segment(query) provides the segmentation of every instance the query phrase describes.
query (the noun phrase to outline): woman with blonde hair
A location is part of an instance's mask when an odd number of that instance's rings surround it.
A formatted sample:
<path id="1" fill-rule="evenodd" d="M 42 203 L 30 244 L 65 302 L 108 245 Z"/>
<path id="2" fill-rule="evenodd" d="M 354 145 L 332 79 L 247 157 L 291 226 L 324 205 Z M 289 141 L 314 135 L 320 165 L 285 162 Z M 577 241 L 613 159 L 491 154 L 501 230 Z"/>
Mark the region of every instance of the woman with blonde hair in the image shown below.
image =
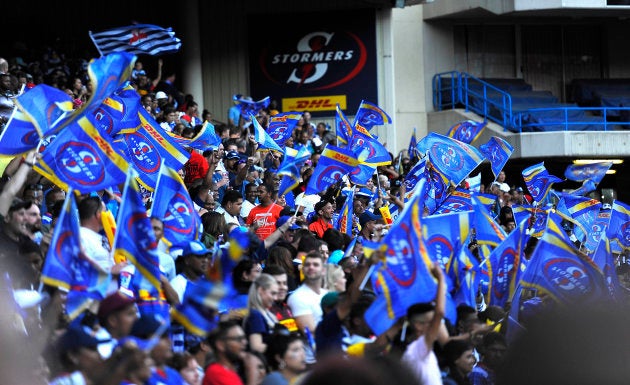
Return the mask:
<path id="1" fill-rule="evenodd" d="M 324 287 L 330 292 L 334 291 L 342 293 L 346 291 L 346 281 L 345 273 L 342 267 L 338 265 L 332 264 L 328 264 L 327 267 L 325 282 Z"/>
<path id="2" fill-rule="evenodd" d="M 249 313 L 244 322 L 244 329 L 248 339 L 250 350 L 264 353 L 267 346 L 267 341 L 274 329 L 275 324 L 278 323 L 277 317 L 270 311 L 277 297 L 279 288 L 275 278 L 268 274 L 263 273 L 254 281 L 250 288 L 248 296 L 248 305 Z"/>

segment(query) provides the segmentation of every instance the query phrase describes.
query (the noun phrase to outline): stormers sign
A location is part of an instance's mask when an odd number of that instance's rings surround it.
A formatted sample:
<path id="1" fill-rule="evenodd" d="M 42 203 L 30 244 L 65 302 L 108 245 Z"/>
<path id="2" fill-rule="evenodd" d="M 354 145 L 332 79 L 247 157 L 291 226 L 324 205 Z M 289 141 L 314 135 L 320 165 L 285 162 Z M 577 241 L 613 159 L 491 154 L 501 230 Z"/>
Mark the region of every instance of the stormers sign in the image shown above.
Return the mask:
<path id="1" fill-rule="evenodd" d="M 324 111 L 334 111 L 336 103 L 344 100 L 350 108 L 356 108 L 362 99 L 377 99 L 376 72 L 375 20 L 374 11 L 362 11 L 349 14 L 341 13 L 333 14 L 307 14 L 300 18 L 300 23 L 293 23 L 291 29 L 284 23 L 268 23 L 268 19 L 256 16 L 250 17 L 250 66 L 251 92 L 252 96 L 267 95 L 281 103 L 284 107 L 295 110 Z M 281 36 L 281 39 L 269 39 L 268 36 Z M 265 30 L 266 34 L 259 34 L 260 30 Z"/>

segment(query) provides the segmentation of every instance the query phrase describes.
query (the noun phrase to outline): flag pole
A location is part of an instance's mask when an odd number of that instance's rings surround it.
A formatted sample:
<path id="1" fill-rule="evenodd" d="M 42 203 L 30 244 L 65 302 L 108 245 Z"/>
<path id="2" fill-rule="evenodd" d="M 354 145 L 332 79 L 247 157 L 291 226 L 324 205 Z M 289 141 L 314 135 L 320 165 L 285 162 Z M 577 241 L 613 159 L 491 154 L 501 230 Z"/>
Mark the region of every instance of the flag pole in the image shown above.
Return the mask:
<path id="1" fill-rule="evenodd" d="M 119 208 L 119 212 L 123 212 L 124 205 L 127 203 L 129 192 L 129 188 L 131 181 L 135 176 L 135 170 L 130 167 L 127 176 L 125 183 L 123 192 L 122 201 Z M 111 253 L 111 258 L 114 259 L 116 247 L 117 246 L 119 235 L 120 237 L 123 231 L 117 231 L 113 241 Z"/>

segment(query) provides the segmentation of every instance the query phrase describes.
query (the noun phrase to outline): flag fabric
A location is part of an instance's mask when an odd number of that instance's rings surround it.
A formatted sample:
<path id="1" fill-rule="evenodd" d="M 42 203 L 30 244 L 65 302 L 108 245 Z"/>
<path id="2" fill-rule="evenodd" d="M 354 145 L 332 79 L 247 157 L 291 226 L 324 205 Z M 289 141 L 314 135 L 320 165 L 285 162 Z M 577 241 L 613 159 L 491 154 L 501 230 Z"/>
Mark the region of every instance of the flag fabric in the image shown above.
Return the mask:
<path id="1" fill-rule="evenodd" d="M 356 130 L 368 133 L 374 126 L 378 125 L 391 124 L 392 120 L 381 108 L 374 104 L 363 100 L 360 104 L 354 119 L 353 126 Z"/>
<path id="2" fill-rule="evenodd" d="M 202 232 L 202 223 L 199 214 L 195 209 L 191 198 L 182 179 L 176 171 L 164 164 L 161 168 L 155 191 L 153 195 L 153 202 L 151 210 L 151 216 L 162 220 L 164 229 L 164 238 L 170 243 L 174 245 L 186 243 L 194 239 L 200 239 Z"/>
<path id="3" fill-rule="evenodd" d="M 54 230 L 53 235 L 42 270 L 41 279 L 42 283 L 59 288 L 67 292 L 69 300 L 66 305 L 66 311 L 71 319 L 75 318 L 79 313 L 93 302 L 104 298 L 111 279 L 111 275 L 99 269 L 97 264 L 92 261 L 82 252 L 79 234 L 79 218 L 73 192 L 71 188 L 67 194 L 61 212 Z"/>
<path id="4" fill-rule="evenodd" d="M 180 170 L 190 157 L 190 154 L 179 145 L 172 137 L 168 135 L 150 115 L 145 109 L 141 108 L 139 112 L 139 116 L 141 124 L 136 131 L 122 135 L 117 136 L 116 143 L 125 154 L 139 174 L 139 180 L 144 188 L 152 192 L 156 185 L 161 165 L 163 163 L 167 166 L 176 170 Z"/>
<path id="5" fill-rule="evenodd" d="M 136 268 L 156 289 L 161 290 L 161 274 L 157 249 L 157 244 L 150 220 L 144 206 L 135 173 L 132 168 L 128 175 L 118 215 L 117 228 L 113 250 L 114 255 L 121 254 L 136 267 Z"/>
<path id="6" fill-rule="evenodd" d="M 183 326 L 190 333 L 199 337 L 206 337 L 209 332 L 216 328 L 218 322 L 213 317 L 214 314 L 201 306 L 192 302 L 184 302 L 171 308 L 171 318 L 176 322 Z"/>
<path id="7" fill-rule="evenodd" d="M 582 186 L 577 189 L 570 192 L 569 194 L 579 196 L 583 196 L 596 189 L 597 187 L 596 183 L 592 180 L 588 179 L 583 182 Z"/>
<path id="8" fill-rule="evenodd" d="M 424 177 L 427 182 L 427 185 L 425 197 L 425 210 L 430 214 L 434 214 L 437 209 L 446 199 L 449 195 L 450 183 L 448 176 L 441 173 L 432 163 L 430 157 L 427 158 Z"/>
<path id="9" fill-rule="evenodd" d="M 27 92 L 21 94 L 14 100 L 17 106 L 28 118 L 32 123 L 40 137 L 46 135 L 73 112 L 73 108 L 72 99 L 64 92 L 58 89 L 44 84 L 39 84 Z"/>
<path id="10" fill-rule="evenodd" d="M 95 119 L 97 123 L 96 126 L 99 130 L 113 137 L 118 134 L 122 134 L 135 131 L 141 124 L 140 118 L 138 114 L 140 108 L 143 108 L 140 103 L 140 96 L 130 85 L 116 91 L 102 102 L 100 107 L 96 108 L 94 112 Z"/>
<path id="11" fill-rule="evenodd" d="M 403 184 L 405 187 L 407 197 L 411 196 L 415 188 L 418 184 L 423 178 L 425 174 L 426 158 L 424 158 L 417 162 L 404 177 Z"/>
<path id="12" fill-rule="evenodd" d="M 254 126 L 254 134 L 255 140 L 259 145 L 259 150 L 274 150 L 284 154 L 284 151 L 269 135 L 262 127 L 255 117 L 254 115 L 250 115 Z"/>
<path id="13" fill-rule="evenodd" d="M 487 124 L 487 121 L 480 122 L 476 122 L 471 120 L 466 120 L 457 123 L 451 127 L 447 133 L 447 136 L 468 144 L 470 144 L 474 141 L 480 136 Z"/>
<path id="14" fill-rule="evenodd" d="M 528 238 L 527 234 L 528 220 L 525 219 L 508 235 L 506 239 L 497 246 L 491 253 L 488 261 L 492 268 L 492 278 L 489 284 L 490 301 L 488 305 L 493 305 L 505 307 L 508 301 L 510 301 L 514 294 L 521 270 L 521 259 L 524 248 Z"/>
<path id="15" fill-rule="evenodd" d="M 167 132 L 173 140 L 181 146 L 188 147 L 202 151 L 210 149 L 217 149 L 221 143 L 221 139 L 216 134 L 215 128 L 209 121 L 204 122 L 201 130 L 194 138 L 185 138 L 170 132 Z"/>
<path id="16" fill-rule="evenodd" d="M 301 177 L 300 170 L 308 159 L 310 158 L 311 154 L 305 146 L 300 146 L 297 150 L 289 147 L 285 147 L 284 155 L 282 162 L 277 171 L 276 174 L 282 177 L 279 188 L 278 196 L 286 195 L 289 191 L 293 190 L 299 184 Z"/>
<path id="17" fill-rule="evenodd" d="M 267 132 L 272 139 L 280 146 L 284 146 L 287 141 L 291 136 L 302 114 L 297 112 L 287 112 L 283 113 L 279 113 L 269 118 L 269 125 L 267 128 Z"/>
<path id="18" fill-rule="evenodd" d="M 371 165 L 363 164 L 358 164 L 356 168 L 353 169 L 349 176 L 352 183 L 361 186 L 365 186 L 372 177 L 376 171 L 376 167 Z"/>
<path id="19" fill-rule="evenodd" d="M 446 267 L 453 258 L 458 255 L 464 243 L 468 238 L 471 226 L 471 217 L 472 211 L 435 215 L 431 215 L 423 218 L 423 238 L 426 249 L 431 259 L 439 263 L 440 267 L 446 271 Z"/>
<path id="20" fill-rule="evenodd" d="M 64 189 L 71 187 L 82 193 L 87 193 L 104 189 L 113 185 L 125 182 L 127 171 L 129 167 L 127 161 L 113 149 L 109 143 L 110 139 L 101 135 L 94 125 L 94 117 L 87 115 L 65 128 L 50 145 L 45 149 L 39 162 L 35 164 L 33 169 Z"/>
<path id="21" fill-rule="evenodd" d="M 257 115 L 261 109 L 264 109 L 268 107 L 271 101 L 269 96 L 268 96 L 258 101 L 254 101 L 247 99 L 242 98 L 238 100 L 237 106 L 240 110 L 241 114 L 244 118 L 249 117 Z"/>
<path id="22" fill-rule="evenodd" d="M 505 140 L 499 137 L 493 137 L 485 144 L 480 145 L 479 149 L 486 159 L 490 161 L 492 171 L 496 179 L 513 152 L 513 147 Z"/>
<path id="23" fill-rule="evenodd" d="M 612 207 L 609 225 L 608 224 L 607 234 L 611 243 L 615 241 L 622 250 L 626 251 L 630 249 L 630 206 L 619 201 L 614 201 Z"/>
<path id="24" fill-rule="evenodd" d="M 97 33 L 89 32 L 90 37 L 101 55 L 105 55 L 115 52 L 125 52 L 139 54 L 156 55 L 174 53 L 178 51 L 181 46 L 181 41 L 175 35 L 171 28 L 163 28 L 155 25 L 143 24 L 137 24 L 129 26 L 120 27 Z"/>
<path id="25" fill-rule="evenodd" d="M 476 300 L 480 279 L 479 271 L 476 260 L 469 248 L 464 245 L 459 251 L 448 263 L 445 270 L 446 275 L 450 277 L 453 284 L 453 288 L 450 292 L 456 305 L 465 304 L 476 308 Z M 463 242 L 466 246 L 469 239 Z"/>
<path id="26" fill-rule="evenodd" d="M 353 220 L 354 189 L 352 189 L 346 194 L 346 199 L 343 204 L 337 222 L 334 227 L 341 232 L 352 236 Z"/>
<path id="27" fill-rule="evenodd" d="M 428 253 L 422 238 L 422 225 L 421 220 L 423 211 L 421 198 L 424 194 L 424 187 L 420 185 L 418 192 L 414 194 L 393 226 L 383 240 L 385 247 L 385 261 L 377 263 L 375 272 L 371 278 L 372 284 L 377 297 L 365 314 L 364 318 L 376 335 L 380 335 L 391 327 L 399 317 L 405 315 L 408 307 L 416 302 L 428 302 L 434 300 L 438 284 L 430 272 L 432 261 Z"/>
<path id="28" fill-rule="evenodd" d="M 337 141 L 339 145 L 348 145 L 352 136 L 353 132 L 352 127 L 338 104 L 336 106 L 335 124 L 336 130 Z"/>
<path id="29" fill-rule="evenodd" d="M 606 284 L 608 288 L 610 296 L 617 301 L 624 301 L 626 297 L 626 291 L 622 286 L 616 271 L 616 263 L 611 248 L 611 243 L 606 234 L 603 234 L 600 240 L 600 242 L 592 256 L 592 259 L 594 263 L 600 270 L 604 276 Z"/>
<path id="30" fill-rule="evenodd" d="M 528 190 L 532 196 L 533 200 L 537 202 L 542 202 L 547 195 L 553 183 L 562 182 L 562 179 L 559 178 L 548 173 L 544 166 L 544 162 L 531 166 L 523 170 L 522 174 Z"/>
<path id="31" fill-rule="evenodd" d="M 477 149 L 470 145 L 442 135 L 434 133 L 431 133 L 418 142 L 418 151 L 423 154 L 428 152 L 428 156 L 430 161 L 439 173 L 443 175 L 455 186 L 459 185 L 483 160 L 483 156 Z"/>
<path id="32" fill-rule="evenodd" d="M 574 164 L 569 165 L 565 171 L 565 177 L 570 180 L 576 181 L 580 181 L 591 180 L 597 185 L 603 178 L 612 165 L 612 162 L 599 162 L 597 163 L 593 163 L 580 165 Z"/>
<path id="33" fill-rule="evenodd" d="M 477 240 L 480 245 L 484 244 L 496 247 L 507 237 L 504 230 L 497 224 L 481 202 L 477 198 L 475 195 L 472 199 L 474 210 L 474 220 L 473 227 L 475 228 Z"/>
<path id="34" fill-rule="evenodd" d="M 418 158 L 417 153 L 417 148 L 416 150 L 417 145 L 416 132 L 416 128 L 414 127 L 412 136 L 411 136 L 408 148 L 407 150 L 410 161 L 414 161 Z"/>
<path id="35" fill-rule="evenodd" d="M 582 245 L 587 254 L 592 254 L 596 249 L 600 242 L 601 236 L 606 233 L 610 222 L 611 216 L 611 211 L 600 211 L 593 222 Z"/>
<path id="36" fill-rule="evenodd" d="M 577 239 L 581 242 L 583 242 L 598 214 L 602 206 L 601 202 L 587 197 L 577 196 L 563 193 L 557 205 L 557 212 L 566 220 L 575 224 L 574 233 Z"/>
<path id="37" fill-rule="evenodd" d="M 472 196 L 461 188 L 457 188 L 442 202 L 434 213 L 436 215 L 440 214 L 444 214 L 456 212 L 471 211 L 474 209 L 472 203 Z"/>
<path id="38" fill-rule="evenodd" d="M 16 108 L 11 115 L 4 129 L 0 135 L 0 155 L 9 156 L 14 156 L 22 154 L 37 148 L 40 138 L 34 125 L 27 115 Z"/>
<path id="39" fill-rule="evenodd" d="M 306 188 L 305 195 L 316 194 L 325 191 L 329 187 L 341 179 L 345 175 L 350 173 L 357 166 L 358 162 L 351 151 L 327 144 L 323 151 Z"/>
<path id="40" fill-rule="evenodd" d="M 522 277 L 520 283 L 521 287 L 536 290 L 539 297 L 545 297 L 560 304 L 576 303 L 577 301 L 586 306 L 609 299 L 609 292 L 603 274 L 595 264 L 587 257 L 577 251 L 560 226 L 560 218 L 552 212 L 549 216 L 547 230 L 540 240 Z"/>
<path id="41" fill-rule="evenodd" d="M 386 148 L 374 137 L 367 132 L 361 132 L 354 130 L 350 139 L 349 148 L 361 162 L 369 165 L 373 167 L 391 164 L 392 160 L 390 155 Z"/>

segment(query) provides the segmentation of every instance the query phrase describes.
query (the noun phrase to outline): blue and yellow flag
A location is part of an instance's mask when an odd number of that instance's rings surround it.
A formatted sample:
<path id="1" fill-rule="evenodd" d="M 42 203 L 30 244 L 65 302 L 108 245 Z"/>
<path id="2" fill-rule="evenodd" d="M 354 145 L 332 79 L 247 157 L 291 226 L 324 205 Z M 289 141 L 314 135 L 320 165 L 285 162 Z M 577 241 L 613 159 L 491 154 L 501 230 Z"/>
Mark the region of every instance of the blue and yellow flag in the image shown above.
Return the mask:
<path id="1" fill-rule="evenodd" d="M 548 173 L 544 166 L 544 162 L 540 163 L 529 167 L 523 170 L 522 174 L 528 190 L 532 196 L 533 200 L 537 202 L 542 202 L 547 195 L 553 183 L 562 182 L 562 179 L 559 178 Z"/>
<path id="2" fill-rule="evenodd" d="M 73 112 L 73 108 L 72 99 L 64 92 L 58 89 L 44 84 L 40 84 L 31 89 L 27 92 L 23 93 L 15 99 L 18 109 L 24 113 L 32 123 L 40 137 L 47 135 L 61 122 L 68 118 Z"/>
<path id="3" fill-rule="evenodd" d="M 267 132 L 272 139 L 280 146 L 284 146 L 287 141 L 291 136 L 302 114 L 297 112 L 287 112 L 281 113 L 275 115 L 269 119 L 269 125 L 267 128 Z"/>
<path id="4" fill-rule="evenodd" d="M 51 245 L 48 250 L 42 271 L 41 279 L 42 283 L 61 289 L 68 292 L 68 301 L 66 305 L 66 311 L 70 319 L 74 319 L 93 302 L 101 300 L 105 297 L 111 279 L 111 275 L 103 271 L 81 251 L 79 231 L 79 218 L 73 191 L 69 189 L 62 210 L 54 230 Z"/>
<path id="5" fill-rule="evenodd" d="M 466 120 L 457 123 L 450 128 L 447 133 L 447 136 L 468 144 L 470 144 L 474 141 L 480 136 L 487 124 L 487 121 L 480 122 L 476 122 L 472 120 Z"/>
<path id="6" fill-rule="evenodd" d="M 627 297 L 626 291 L 622 286 L 619 280 L 616 270 L 617 265 L 611 249 L 611 243 L 605 233 L 603 234 L 599 244 L 592 256 L 592 259 L 594 263 L 600 270 L 603 274 L 610 294 L 612 298 L 618 301 L 624 301 Z"/>
<path id="7" fill-rule="evenodd" d="M 487 211 L 493 213 L 494 209 L 497 204 L 497 196 L 493 194 L 473 194 L 474 197 L 485 207 Z"/>
<path id="8" fill-rule="evenodd" d="M 174 245 L 186 243 L 190 241 L 199 239 L 202 233 L 202 223 L 199 214 L 195 209 L 191 198 L 182 179 L 176 171 L 163 164 L 153 196 L 153 202 L 151 210 L 151 216 L 162 220 L 164 227 L 164 238 L 170 243 Z"/>
<path id="9" fill-rule="evenodd" d="M 408 155 L 411 162 L 412 162 L 416 161 L 418 157 L 417 150 L 416 127 L 414 127 L 412 136 L 411 136 L 408 148 Z"/>
<path id="10" fill-rule="evenodd" d="M 434 213 L 435 214 L 444 214 L 457 212 L 472 211 L 473 209 L 471 194 L 458 187 L 442 202 Z"/>
<path id="11" fill-rule="evenodd" d="M 432 132 L 421 140 L 418 144 L 418 151 L 422 154 L 427 153 L 430 161 L 436 170 L 448 180 L 452 184 L 456 186 L 460 184 L 484 159 L 482 154 L 477 149 L 470 145 L 454 139 L 438 134 Z"/>
<path id="12" fill-rule="evenodd" d="M 403 184 L 405 186 L 406 194 L 406 198 L 411 196 L 415 190 L 415 188 L 418 184 L 425 176 L 426 158 L 421 159 L 423 160 L 418 161 L 404 177 Z"/>
<path id="13" fill-rule="evenodd" d="M 580 165 L 574 164 L 569 165 L 565 171 L 565 177 L 570 180 L 576 181 L 580 181 L 591 180 L 597 185 L 603 178 L 612 165 L 612 162 L 599 162 L 597 163 L 593 163 Z"/>
<path id="14" fill-rule="evenodd" d="M 346 199 L 343 204 L 341 208 L 340 214 L 337 221 L 334 225 L 335 228 L 341 232 L 352 236 L 353 220 L 353 213 L 354 193 L 354 189 L 350 189 L 346 195 Z"/>
<path id="15" fill-rule="evenodd" d="M 441 204 L 445 201 L 449 194 L 450 184 L 449 178 L 438 170 L 431 161 L 430 157 L 427 157 L 425 169 L 424 177 L 427 182 L 425 201 L 425 209 L 429 214 L 433 214 Z"/>
<path id="16" fill-rule="evenodd" d="M 622 250 L 626 251 L 630 249 L 630 206 L 620 201 L 614 201 L 612 207 L 610 222 L 608 226 L 607 233 L 611 243 L 615 242 L 620 246 Z"/>
<path id="17" fill-rule="evenodd" d="M 240 115 L 244 117 L 249 117 L 252 115 L 257 115 L 261 109 L 264 109 L 268 107 L 271 101 L 269 96 L 268 96 L 258 101 L 254 101 L 242 98 L 238 100 L 238 104 L 237 105 L 240 110 L 241 114 Z"/>
<path id="18" fill-rule="evenodd" d="M 464 243 L 468 238 L 472 223 L 472 211 L 468 211 L 437 215 L 431 215 L 423 218 L 423 239 L 428 253 L 432 260 L 437 262 L 446 272 L 446 266 L 452 261 L 454 257 L 458 256 Z"/>
<path id="19" fill-rule="evenodd" d="M 221 143 L 221 139 L 216 134 L 215 128 L 209 121 L 204 122 L 201 130 L 194 138 L 185 138 L 170 132 L 167 132 L 179 145 L 192 148 L 203 151 L 210 149 L 217 149 Z"/>
<path id="20" fill-rule="evenodd" d="M 374 126 L 387 124 L 391 124 L 392 120 L 380 107 L 363 99 L 361 102 L 354 119 L 353 126 L 356 131 L 368 133 Z"/>
<path id="21" fill-rule="evenodd" d="M 351 173 L 354 168 L 358 165 L 358 161 L 352 152 L 335 146 L 328 144 L 324 149 L 311 177 L 307 186 L 305 193 L 306 195 L 317 194 L 326 190 L 332 185 L 337 182 L 345 175 Z"/>
<path id="22" fill-rule="evenodd" d="M 114 255 L 121 254 L 129 261 L 134 264 L 137 270 L 157 289 L 161 289 L 161 274 L 157 249 L 157 244 L 150 220 L 147 215 L 138 184 L 136 180 L 137 176 L 135 171 L 131 169 L 127 178 L 119 211 L 113 250 Z"/>
<path id="23" fill-rule="evenodd" d="M 142 108 L 139 112 L 139 116 L 141 124 L 136 131 L 118 136 L 115 143 L 123 150 L 130 162 L 138 173 L 140 182 L 145 189 L 153 191 L 156 185 L 160 168 L 162 163 L 171 168 L 176 170 L 180 170 L 190 157 L 190 154 L 179 145 L 172 137 L 168 135 L 150 115 L 147 111 Z"/>
<path id="24" fill-rule="evenodd" d="M 37 148 L 40 137 L 34 125 L 27 115 L 15 108 L 0 136 L 0 155 L 9 156 L 14 156 L 22 154 Z"/>
<path id="25" fill-rule="evenodd" d="M 490 162 L 492 171 L 496 180 L 496 178 L 507 162 L 513 151 L 513 147 L 505 140 L 499 137 L 492 137 L 487 143 L 479 146 L 480 151 Z"/>
<path id="26" fill-rule="evenodd" d="M 250 115 L 254 129 L 254 134 L 255 140 L 259 145 L 258 150 L 272 150 L 276 151 L 280 153 L 284 153 L 284 151 L 271 137 L 262 127 L 255 117 L 254 115 Z"/>
<path id="27" fill-rule="evenodd" d="M 339 105 L 337 103 L 336 108 L 335 122 L 337 141 L 339 146 L 347 146 L 353 133 L 353 129 Z"/>
<path id="28" fill-rule="evenodd" d="M 563 193 L 556 207 L 558 213 L 562 218 L 575 224 L 574 233 L 577 239 L 581 242 L 583 242 L 598 214 L 602 206 L 601 202 L 591 198 L 578 196 Z"/>
<path id="29" fill-rule="evenodd" d="M 392 163 L 392 159 L 386 148 L 374 137 L 367 132 L 362 132 L 355 130 L 354 131 L 350 139 L 349 148 L 362 163 L 375 167 L 382 165 L 388 165 Z"/>
<path id="30" fill-rule="evenodd" d="M 127 162 L 110 144 L 110 139 L 103 136 L 95 127 L 94 116 L 85 115 L 64 129 L 50 145 L 43 151 L 41 160 L 34 166 L 34 170 L 65 189 L 70 187 L 82 193 L 87 193 L 104 189 L 124 182 L 129 167 Z"/>
<path id="31" fill-rule="evenodd" d="M 355 168 L 353 169 L 349 176 L 351 182 L 356 185 L 365 186 L 372 177 L 376 171 L 376 168 L 377 167 L 365 164 L 360 164 Z"/>
<path id="32" fill-rule="evenodd" d="M 480 285 L 481 279 L 480 269 L 476 262 L 475 258 L 468 247 L 463 247 L 460 252 L 457 258 L 454 259 L 452 263 L 447 266 L 447 274 L 451 275 L 456 285 L 456 289 L 453 298 L 455 305 L 465 304 L 474 308 L 477 306 L 476 299 Z"/>
<path id="33" fill-rule="evenodd" d="M 306 147 L 301 145 L 297 150 L 289 147 L 285 147 L 284 156 L 276 174 L 282 176 L 282 177 L 279 187 L 278 196 L 286 195 L 289 191 L 293 190 L 299 184 L 301 176 L 300 170 L 304 165 L 306 161 L 310 158 L 311 154 Z"/>
<path id="34" fill-rule="evenodd" d="M 540 240 L 520 281 L 520 287 L 536 290 L 537 295 L 561 304 L 580 303 L 586 306 L 610 299 L 609 291 L 602 273 L 596 265 L 589 258 L 577 251 L 560 225 L 560 217 L 550 212 L 547 229 Z"/>
<path id="35" fill-rule="evenodd" d="M 600 242 L 602 235 L 606 234 L 610 222 L 611 216 L 611 211 L 603 210 L 596 214 L 597 215 L 591 226 L 588 230 L 587 235 L 583 244 L 583 247 L 587 254 L 592 254 L 596 249 Z"/>
<path id="36" fill-rule="evenodd" d="M 405 315 L 408 307 L 415 303 L 432 301 L 435 297 L 437 288 L 437 282 L 430 272 L 433 261 L 429 255 L 422 237 L 422 225 L 421 221 L 423 209 L 421 200 L 424 193 L 424 187 L 420 186 L 417 191 L 405 206 L 403 212 L 383 240 L 385 251 L 385 261 L 377 263 L 375 272 L 371 278 L 373 287 L 377 297 L 365 314 L 364 318 L 374 333 L 380 335 L 391 327 L 399 317 Z"/>
<path id="37" fill-rule="evenodd" d="M 477 240 L 480 245 L 488 245 L 496 247 L 505 240 L 507 236 L 502 228 L 498 225 L 482 203 L 478 200 L 476 196 L 472 196 L 472 200 L 474 209 L 474 223 L 473 227 L 475 228 Z"/>
<path id="38" fill-rule="evenodd" d="M 209 332 L 216 328 L 218 322 L 217 313 L 203 307 L 193 302 L 188 301 L 172 307 L 170 312 L 172 320 L 180 324 L 190 333 L 199 337 L 206 337 Z"/>
<path id="39" fill-rule="evenodd" d="M 118 134 L 123 134 L 136 131 L 141 124 L 139 113 L 139 109 L 143 108 L 140 103 L 140 96 L 131 86 L 127 86 L 118 90 L 104 100 L 100 107 L 95 109 L 94 114 L 98 129 L 108 135 L 113 137 Z"/>
<path id="40" fill-rule="evenodd" d="M 488 262 L 491 266 L 492 278 L 489 283 L 490 305 L 494 305 L 504 307 L 511 299 L 514 293 L 521 271 L 520 267 L 522 254 L 528 238 L 527 233 L 528 223 L 528 219 L 525 219 L 508 235 L 506 239 L 495 248 L 490 255 Z"/>

